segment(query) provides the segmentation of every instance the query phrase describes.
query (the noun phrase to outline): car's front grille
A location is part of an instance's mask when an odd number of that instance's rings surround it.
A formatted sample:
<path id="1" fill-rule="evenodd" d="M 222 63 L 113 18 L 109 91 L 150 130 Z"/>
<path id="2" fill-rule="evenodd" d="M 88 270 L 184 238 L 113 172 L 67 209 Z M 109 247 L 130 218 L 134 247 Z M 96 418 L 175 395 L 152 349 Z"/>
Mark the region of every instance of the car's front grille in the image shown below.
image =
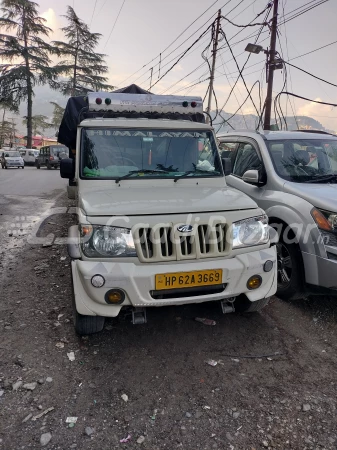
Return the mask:
<path id="1" fill-rule="evenodd" d="M 228 232 L 229 228 L 226 223 L 217 223 L 212 225 L 206 224 L 199 224 L 195 226 L 193 232 L 179 232 L 176 225 L 171 224 L 155 227 L 142 227 L 133 229 L 133 236 L 138 256 L 142 262 L 153 262 L 192 259 L 197 259 L 226 256 L 231 250 L 231 236 Z"/>

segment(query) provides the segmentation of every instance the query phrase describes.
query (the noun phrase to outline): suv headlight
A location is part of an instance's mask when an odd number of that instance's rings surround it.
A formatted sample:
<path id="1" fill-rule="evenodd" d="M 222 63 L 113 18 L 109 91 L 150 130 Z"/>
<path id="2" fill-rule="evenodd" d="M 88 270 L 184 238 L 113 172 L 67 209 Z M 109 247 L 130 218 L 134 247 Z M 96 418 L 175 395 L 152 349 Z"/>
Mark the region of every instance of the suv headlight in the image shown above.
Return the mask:
<path id="1" fill-rule="evenodd" d="M 316 208 L 312 208 L 311 214 L 315 222 L 318 227 L 321 234 L 324 245 L 328 245 L 330 246 L 337 247 L 337 213 L 327 211 Z"/>
<path id="2" fill-rule="evenodd" d="M 81 247 L 84 254 L 88 257 L 133 257 L 137 256 L 134 243 L 130 229 L 108 226 L 84 225 L 80 225 L 81 243 Z"/>
<path id="3" fill-rule="evenodd" d="M 269 231 L 268 218 L 265 214 L 264 216 L 255 217 L 239 221 L 233 223 L 233 249 L 252 246 L 264 244 L 268 243 L 269 239 Z"/>

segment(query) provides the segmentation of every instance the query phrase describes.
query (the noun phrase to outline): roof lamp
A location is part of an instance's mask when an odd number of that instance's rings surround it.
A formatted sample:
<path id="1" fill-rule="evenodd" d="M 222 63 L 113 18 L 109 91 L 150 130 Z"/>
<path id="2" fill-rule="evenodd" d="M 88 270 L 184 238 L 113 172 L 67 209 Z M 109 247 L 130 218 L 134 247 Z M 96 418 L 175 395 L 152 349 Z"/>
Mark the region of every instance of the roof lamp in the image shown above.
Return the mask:
<path id="1" fill-rule="evenodd" d="M 102 105 L 102 99 L 100 98 L 96 98 L 96 104 L 100 105 L 101 103 Z"/>
<path id="2" fill-rule="evenodd" d="M 105 103 L 106 105 L 110 105 L 111 103 L 111 99 L 109 98 L 105 98 Z"/>
<path id="3" fill-rule="evenodd" d="M 183 107 L 188 107 L 188 102 L 186 101 L 185 100 L 182 104 Z"/>
<path id="4" fill-rule="evenodd" d="M 262 46 L 250 43 L 246 46 L 245 51 L 256 54 L 258 54 L 262 51 L 264 50 Z"/>
<path id="5" fill-rule="evenodd" d="M 194 108 L 197 106 L 197 103 L 193 101 L 192 103 L 191 101 L 191 107 Z"/>

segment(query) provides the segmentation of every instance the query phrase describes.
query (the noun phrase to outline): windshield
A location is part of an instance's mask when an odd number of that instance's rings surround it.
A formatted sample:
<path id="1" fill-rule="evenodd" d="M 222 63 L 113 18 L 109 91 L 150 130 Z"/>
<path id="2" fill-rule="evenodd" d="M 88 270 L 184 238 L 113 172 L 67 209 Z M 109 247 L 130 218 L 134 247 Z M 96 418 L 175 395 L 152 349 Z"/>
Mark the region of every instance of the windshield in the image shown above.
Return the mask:
<path id="1" fill-rule="evenodd" d="M 268 141 L 267 146 L 273 162 L 275 169 L 279 176 L 287 180 L 297 182 L 307 182 L 324 181 L 329 182 L 337 176 L 337 139 L 322 140 L 314 139 L 303 140 L 293 139 L 285 139 L 287 140 Z"/>
<path id="2" fill-rule="evenodd" d="M 81 178 L 119 179 L 122 177 L 131 179 L 148 178 L 174 178 L 183 175 L 187 177 L 207 177 L 222 176 L 221 164 L 213 134 L 211 131 L 190 130 L 186 131 L 174 130 L 154 130 L 102 128 L 86 128 L 82 130 Z"/>
<path id="3" fill-rule="evenodd" d="M 5 155 L 3 156 L 8 157 L 19 157 L 21 156 L 19 152 L 17 151 L 11 151 L 9 152 L 5 152 Z"/>

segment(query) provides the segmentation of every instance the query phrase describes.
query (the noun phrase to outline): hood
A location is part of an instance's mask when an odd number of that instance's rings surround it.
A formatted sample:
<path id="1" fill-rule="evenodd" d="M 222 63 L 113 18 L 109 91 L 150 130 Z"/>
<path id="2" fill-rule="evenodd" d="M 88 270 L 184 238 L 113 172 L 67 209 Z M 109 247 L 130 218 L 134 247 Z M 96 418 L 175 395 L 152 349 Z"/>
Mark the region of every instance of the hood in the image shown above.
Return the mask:
<path id="1" fill-rule="evenodd" d="M 337 184 L 304 183 L 285 183 L 284 188 L 285 191 L 291 194 L 296 195 L 306 200 L 314 206 L 328 211 L 335 212 L 337 211 Z"/>
<path id="2" fill-rule="evenodd" d="M 218 212 L 232 210 L 254 209 L 258 207 L 255 202 L 246 195 L 232 188 L 226 187 L 221 188 L 209 187 L 195 187 L 179 186 L 178 183 L 175 187 L 167 188 L 168 187 L 144 188 L 132 188 L 89 191 L 81 193 L 79 197 L 80 205 L 88 216 L 92 216 L 119 215 L 124 216 L 191 213 Z"/>
<path id="3" fill-rule="evenodd" d="M 5 157 L 4 156 L 5 160 L 13 161 L 17 161 L 22 159 L 22 157 L 20 156 L 8 156 L 10 157 Z"/>

